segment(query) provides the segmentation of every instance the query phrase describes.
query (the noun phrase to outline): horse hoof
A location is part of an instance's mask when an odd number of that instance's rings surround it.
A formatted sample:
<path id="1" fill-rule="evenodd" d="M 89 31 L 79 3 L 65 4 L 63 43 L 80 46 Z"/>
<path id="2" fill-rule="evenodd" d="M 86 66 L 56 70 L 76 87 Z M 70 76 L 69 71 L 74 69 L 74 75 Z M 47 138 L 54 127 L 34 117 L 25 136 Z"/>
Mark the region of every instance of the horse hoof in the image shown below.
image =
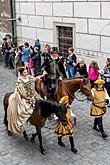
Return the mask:
<path id="1" fill-rule="evenodd" d="M 3 123 L 6 127 L 8 126 L 8 122 L 4 120 Z"/>
<path id="2" fill-rule="evenodd" d="M 28 136 L 26 134 L 24 137 L 25 141 L 28 141 Z"/>
<path id="3" fill-rule="evenodd" d="M 12 136 L 11 130 L 10 132 L 8 129 L 8 136 Z"/>
<path id="4" fill-rule="evenodd" d="M 31 137 L 31 143 L 35 143 L 35 138 Z"/>

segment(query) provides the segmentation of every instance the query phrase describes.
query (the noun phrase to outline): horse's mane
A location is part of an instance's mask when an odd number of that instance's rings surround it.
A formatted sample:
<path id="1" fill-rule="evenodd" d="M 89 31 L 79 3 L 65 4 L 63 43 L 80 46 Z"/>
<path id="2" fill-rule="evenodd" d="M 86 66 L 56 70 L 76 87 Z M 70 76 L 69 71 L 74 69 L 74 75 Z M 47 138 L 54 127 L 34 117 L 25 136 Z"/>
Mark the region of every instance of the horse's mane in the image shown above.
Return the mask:
<path id="1" fill-rule="evenodd" d="M 84 77 L 71 77 L 69 78 L 64 78 L 64 80 L 68 80 L 77 79 L 84 79 Z"/>
<path id="2" fill-rule="evenodd" d="M 81 77 L 76 77 L 72 78 L 65 78 L 61 81 L 58 83 L 65 82 L 63 83 L 68 82 L 69 82 L 73 80 L 74 82 L 74 80 L 78 80 L 78 79 L 82 80 L 82 81 L 85 85 L 89 83 L 89 80 L 87 78 Z"/>
<path id="3" fill-rule="evenodd" d="M 45 117 L 51 114 L 56 112 L 60 107 L 60 104 L 54 102 L 49 100 L 39 100 L 41 101 L 36 101 L 35 106 L 35 110 L 38 110 L 40 107 L 41 113 L 41 115 Z"/>

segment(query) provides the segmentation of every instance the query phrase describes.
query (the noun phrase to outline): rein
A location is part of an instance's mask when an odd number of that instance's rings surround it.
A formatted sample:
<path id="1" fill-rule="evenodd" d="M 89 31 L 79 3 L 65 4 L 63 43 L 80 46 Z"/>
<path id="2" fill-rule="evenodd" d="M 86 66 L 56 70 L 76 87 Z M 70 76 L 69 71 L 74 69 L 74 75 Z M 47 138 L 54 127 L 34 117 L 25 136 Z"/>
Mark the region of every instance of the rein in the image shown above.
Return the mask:
<path id="1" fill-rule="evenodd" d="M 74 99 L 74 95 L 72 95 L 66 87 L 62 81 L 63 88 L 64 87 L 71 97 Z"/>
<path id="2" fill-rule="evenodd" d="M 64 87 L 69 94 L 73 99 L 76 98 L 76 100 L 83 102 L 83 101 L 87 100 L 87 96 L 86 98 L 82 100 L 77 98 L 75 94 L 73 96 L 66 87 L 62 81 L 63 88 Z"/>

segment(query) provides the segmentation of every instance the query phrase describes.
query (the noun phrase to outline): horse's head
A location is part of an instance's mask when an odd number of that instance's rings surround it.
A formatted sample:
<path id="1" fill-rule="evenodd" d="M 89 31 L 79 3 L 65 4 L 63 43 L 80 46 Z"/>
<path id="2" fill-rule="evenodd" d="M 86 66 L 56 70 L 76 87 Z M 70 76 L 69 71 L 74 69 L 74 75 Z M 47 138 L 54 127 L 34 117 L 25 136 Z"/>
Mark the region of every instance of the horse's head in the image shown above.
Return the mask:
<path id="1" fill-rule="evenodd" d="M 58 120 L 62 122 L 64 124 L 62 125 L 67 125 L 67 119 L 66 115 L 67 111 L 67 107 L 63 104 L 59 104 L 59 107 L 57 112 L 56 113 L 57 118 L 58 116 Z"/>
<path id="2" fill-rule="evenodd" d="M 87 97 L 87 99 L 91 101 L 93 98 L 91 91 L 91 85 L 88 79 L 84 78 L 82 81 L 82 82 L 80 86 L 81 92 L 85 94 Z"/>
<path id="3" fill-rule="evenodd" d="M 45 118 L 51 117 L 49 116 L 53 113 L 55 113 L 58 118 L 58 120 L 66 123 L 67 121 L 66 115 L 67 111 L 67 109 L 65 105 L 61 104 L 48 100 L 36 100 L 35 106 L 35 110 L 38 112 L 40 112 L 41 116 Z"/>

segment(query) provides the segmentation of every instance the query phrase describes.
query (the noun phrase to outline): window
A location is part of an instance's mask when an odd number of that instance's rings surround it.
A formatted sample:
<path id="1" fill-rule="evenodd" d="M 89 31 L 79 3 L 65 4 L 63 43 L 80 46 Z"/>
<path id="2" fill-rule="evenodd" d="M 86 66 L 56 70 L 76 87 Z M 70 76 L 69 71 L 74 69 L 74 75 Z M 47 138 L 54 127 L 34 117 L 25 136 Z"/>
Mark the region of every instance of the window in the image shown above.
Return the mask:
<path id="1" fill-rule="evenodd" d="M 59 38 L 57 38 L 59 50 L 62 54 L 63 56 L 67 56 L 68 50 L 69 47 L 73 47 L 73 27 L 59 26 L 57 26 L 57 34 L 58 32 L 57 37 Z"/>

